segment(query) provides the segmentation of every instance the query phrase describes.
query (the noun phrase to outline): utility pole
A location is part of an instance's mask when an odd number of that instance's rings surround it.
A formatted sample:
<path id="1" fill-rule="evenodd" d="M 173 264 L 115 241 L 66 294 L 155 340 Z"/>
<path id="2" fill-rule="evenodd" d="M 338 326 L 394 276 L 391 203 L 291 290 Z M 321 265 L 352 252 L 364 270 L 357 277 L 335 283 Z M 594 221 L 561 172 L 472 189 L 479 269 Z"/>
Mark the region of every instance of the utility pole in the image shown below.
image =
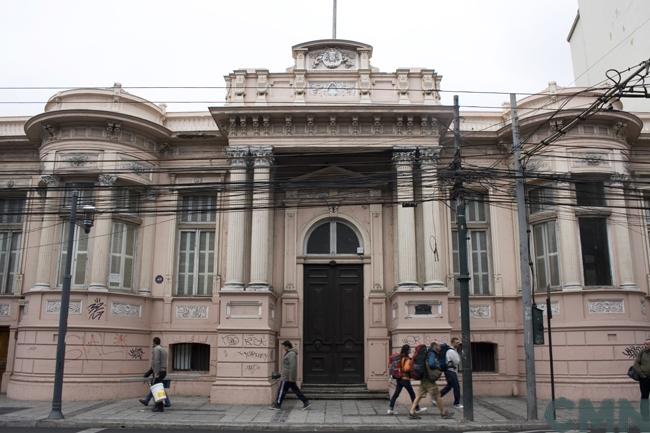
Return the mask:
<path id="1" fill-rule="evenodd" d="M 456 217 L 459 257 L 459 272 L 461 323 L 462 344 L 463 348 L 461 352 L 463 385 L 463 416 L 466 421 L 473 421 L 473 389 L 469 308 L 469 276 L 467 250 L 467 233 L 463 179 L 461 153 L 460 130 L 460 122 L 458 96 L 454 94 L 454 144 L 455 152 L 452 164 L 455 179 L 453 193 L 456 205 Z"/>
<path id="2" fill-rule="evenodd" d="M 551 402 L 553 410 L 553 419 L 556 420 L 555 393 L 554 368 L 554 363 L 553 350 L 551 321 L 552 317 L 551 302 L 551 292 L 550 285 L 547 285 L 546 311 L 547 313 L 547 323 L 549 350 L 550 377 L 551 383 Z"/>
<path id="3" fill-rule="evenodd" d="M 534 346 L 533 342 L 532 297 L 530 281 L 528 236 L 527 232 L 528 228 L 525 194 L 524 173 L 521 161 L 521 148 L 517 110 L 516 94 L 510 93 L 510 100 L 512 119 L 512 133 L 513 141 L 512 148 L 514 156 L 514 164 L 516 180 L 516 194 L 519 240 L 519 259 L 521 278 L 521 287 L 523 310 L 523 329 L 527 394 L 527 420 L 538 420 L 536 391 Z"/>

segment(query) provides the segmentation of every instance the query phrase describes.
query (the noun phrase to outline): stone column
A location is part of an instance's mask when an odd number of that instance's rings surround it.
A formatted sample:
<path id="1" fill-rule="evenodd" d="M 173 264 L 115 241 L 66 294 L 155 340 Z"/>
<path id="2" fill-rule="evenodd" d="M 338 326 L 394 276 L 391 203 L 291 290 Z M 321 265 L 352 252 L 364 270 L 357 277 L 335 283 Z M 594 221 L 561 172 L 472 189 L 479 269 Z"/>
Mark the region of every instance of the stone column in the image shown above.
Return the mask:
<path id="1" fill-rule="evenodd" d="M 228 193 L 228 225 L 226 259 L 226 278 L 223 290 L 243 290 L 244 286 L 245 220 L 246 190 L 246 165 L 248 154 L 248 148 L 242 147 L 234 147 L 226 149 L 226 155 L 230 162 L 230 187 Z"/>
<path id="2" fill-rule="evenodd" d="M 558 231 L 557 236 L 559 247 L 561 270 L 561 277 L 563 290 L 582 290 L 582 270 L 580 266 L 579 247 L 579 228 L 574 208 L 571 204 L 575 202 L 571 184 L 563 182 L 564 183 L 557 183 L 557 199 L 558 205 L 557 209 Z"/>
<path id="3" fill-rule="evenodd" d="M 616 271 L 617 283 L 621 288 L 632 289 L 638 289 L 637 285 L 634 280 L 633 257 L 632 257 L 630 237 L 625 196 L 625 185 L 622 179 L 616 178 L 611 180 L 606 196 L 610 197 L 608 205 L 612 208 L 612 213 L 609 219 L 611 225 L 613 229 L 614 238 L 614 253 L 609 255 L 615 259 L 617 273 Z"/>
<path id="4" fill-rule="evenodd" d="M 251 257 L 249 290 L 269 290 L 269 238 L 271 197 L 270 192 L 270 168 L 272 161 L 272 147 L 256 147 L 251 149 L 254 166 L 254 175 L 252 211 Z"/>
<path id="5" fill-rule="evenodd" d="M 141 204 L 144 215 L 138 236 L 141 241 L 140 269 L 138 293 L 142 295 L 151 295 L 152 291 L 153 275 L 153 266 L 154 254 L 150 252 L 156 251 L 155 244 L 156 220 L 155 212 L 157 195 L 153 190 L 148 190 L 142 196 Z"/>
<path id="6" fill-rule="evenodd" d="M 55 232 L 60 226 L 60 220 L 58 216 L 53 214 L 49 215 L 44 213 L 42 216 L 39 242 L 38 261 L 36 269 L 36 280 L 30 291 L 49 290 L 52 279 L 51 275 L 54 246 Z M 41 177 L 40 185 L 45 187 L 42 196 L 42 205 L 41 210 L 45 211 L 48 206 L 53 207 L 56 200 L 56 192 L 50 189 L 59 186 L 59 181 L 53 176 L 47 175 Z"/>
<path id="7" fill-rule="evenodd" d="M 397 226 L 397 258 L 398 268 L 397 277 L 398 288 L 407 290 L 419 287 L 417 283 L 417 278 L 415 232 L 415 215 L 413 183 L 413 163 L 416 152 L 412 149 L 397 150 L 393 151 L 393 160 L 396 168 Z"/>
<path id="8" fill-rule="evenodd" d="M 104 211 L 112 210 L 112 187 L 117 179 L 116 176 L 103 174 L 99 176 L 98 183 L 100 188 L 96 191 L 95 200 L 97 204 L 97 212 L 95 216 L 95 221 L 90 236 L 92 240 L 92 254 L 89 261 L 91 264 L 91 278 L 88 290 L 93 291 L 108 291 L 108 270 L 111 242 L 112 218 L 112 213 Z M 81 211 L 81 205 L 77 208 Z"/>
<path id="9" fill-rule="evenodd" d="M 424 265 L 425 273 L 424 287 L 428 289 L 444 289 L 445 285 L 441 260 L 439 255 L 443 254 L 441 241 L 442 237 L 440 215 L 441 198 L 437 176 L 437 164 L 440 148 L 420 148 L 422 174 L 423 214 L 422 224 L 423 232 Z"/>

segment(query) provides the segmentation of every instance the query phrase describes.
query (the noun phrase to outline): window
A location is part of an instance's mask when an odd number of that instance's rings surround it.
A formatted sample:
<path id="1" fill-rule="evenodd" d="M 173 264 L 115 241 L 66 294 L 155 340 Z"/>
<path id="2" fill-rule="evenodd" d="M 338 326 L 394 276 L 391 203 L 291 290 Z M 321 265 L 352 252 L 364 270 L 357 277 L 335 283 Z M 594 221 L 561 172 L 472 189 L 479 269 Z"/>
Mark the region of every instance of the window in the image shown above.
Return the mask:
<path id="1" fill-rule="evenodd" d="M 315 227 L 308 236 L 306 251 L 307 254 L 342 255 L 347 254 L 357 254 L 360 246 L 359 238 L 355 232 L 350 226 L 343 222 L 335 220 L 330 220 Z"/>
<path id="2" fill-rule="evenodd" d="M 137 226 L 133 224 L 117 221 L 113 221 L 111 237 L 109 288 L 124 289 L 131 290 L 133 287 L 133 277 L 134 263 L 136 240 Z"/>
<path id="3" fill-rule="evenodd" d="M 176 371 L 209 371 L 210 347 L 208 344 L 192 343 L 179 343 L 171 346 L 172 354 L 173 354 L 172 369 Z"/>
<path id="4" fill-rule="evenodd" d="M 577 205 L 587 207 L 601 207 L 606 206 L 604 187 L 604 183 L 599 181 L 597 182 L 575 182 Z"/>
<path id="5" fill-rule="evenodd" d="M 214 271 L 214 250 L 216 211 L 216 198 L 212 196 L 183 196 L 181 203 L 181 209 L 179 225 L 178 250 L 178 274 L 176 294 L 180 296 L 208 296 L 212 294 L 212 290 Z"/>
<path id="6" fill-rule="evenodd" d="M 496 351 L 497 345 L 493 343 L 475 342 L 471 342 L 472 372 L 496 372 Z"/>
<path id="7" fill-rule="evenodd" d="M 78 201 L 77 205 L 79 210 L 84 204 L 93 203 L 94 199 L 94 183 L 86 182 L 78 182 L 76 183 L 66 183 L 65 185 L 64 196 L 62 206 L 67 209 L 69 209 L 74 190 L 78 191 Z"/>
<path id="8" fill-rule="evenodd" d="M 86 270 L 86 265 L 88 260 L 89 240 L 89 235 L 84 232 L 83 228 L 77 227 L 75 231 L 73 246 L 73 255 L 71 273 L 72 276 L 71 285 L 76 286 L 81 286 L 85 284 Z M 64 280 L 65 266 L 68 252 L 67 249 L 67 242 L 69 230 L 70 222 L 64 219 L 61 241 L 61 252 L 60 256 L 58 284 L 62 285 Z"/>
<path id="9" fill-rule="evenodd" d="M 469 257 L 468 262 L 469 274 L 471 278 L 470 283 L 470 294 L 477 295 L 490 295 L 490 264 L 488 211 L 483 194 L 475 194 L 466 198 L 466 218 L 468 238 L 467 240 Z M 458 280 L 459 272 L 459 247 L 458 232 L 455 226 L 455 206 L 452 206 L 452 254 L 455 294 L 460 295 L 460 285 Z"/>
<path id="10" fill-rule="evenodd" d="M 22 226 L 25 201 L 25 197 L 9 197 L 5 198 L 0 198 L 0 294 L 12 294 L 15 288 L 16 282 L 16 274 L 20 257 L 22 233 Z"/>
<path id="11" fill-rule="evenodd" d="M 607 286 L 611 285 L 611 276 L 607 229 L 607 219 L 603 217 L 580 217 L 578 220 L 579 224 L 582 254 L 582 258 L 584 279 L 585 286 Z"/>
<path id="12" fill-rule="evenodd" d="M 560 286 L 559 275 L 559 260 L 555 224 L 554 220 L 533 225 L 533 240 L 534 262 L 536 290 L 546 291 L 547 286 L 556 287 Z"/>
<path id="13" fill-rule="evenodd" d="M 115 211 L 119 213 L 132 214 L 137 214 L 139 210 L 140 196 L 140 192 L 132 188 L 126 187 L 118 187 L 114 192 L 114 197 Z"/>
<path id="14" fill-rule="evenodd" d="M 534 214 L 555 209 L 554 208 L 554 196 L 553 191 L 550 187 L 544 186 L 538 187 L 530 187 L 528 194 L 529 213 Z"/>

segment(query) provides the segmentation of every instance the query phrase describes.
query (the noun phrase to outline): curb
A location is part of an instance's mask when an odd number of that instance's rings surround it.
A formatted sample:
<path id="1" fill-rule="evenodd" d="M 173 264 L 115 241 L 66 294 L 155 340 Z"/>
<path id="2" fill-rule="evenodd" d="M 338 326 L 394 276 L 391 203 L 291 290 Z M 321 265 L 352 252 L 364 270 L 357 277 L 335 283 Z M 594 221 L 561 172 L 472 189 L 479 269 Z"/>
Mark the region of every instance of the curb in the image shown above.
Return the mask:
<path id="1" fill-rule="evenodd" d="M 402 431 L 413 428 L 422 429 L 429 431 L 504 431 L 549 430 L 548 425 L 543 422 L 491 423 L 462 422 L 450 425 L 433 423 L 407 425 L 403 424 L 397 425 L 393 424 L 387 425 L 375 424 L 371 425 L 363 424 L 326 424 L 318 423 L 287 424 L 237 423 L 198 423 L 190 424 L 172 421 L 128 420 L 123 422 L 115 421 L 75 420 L 52 420 L 43 419 L 39 420 L 6 420 L 0 421 L 0 427 L 58 428 L 143 428 L 164 430 L 169 429 L 231 431 L 363 431 L 373 430 L 392 431 Z"/>

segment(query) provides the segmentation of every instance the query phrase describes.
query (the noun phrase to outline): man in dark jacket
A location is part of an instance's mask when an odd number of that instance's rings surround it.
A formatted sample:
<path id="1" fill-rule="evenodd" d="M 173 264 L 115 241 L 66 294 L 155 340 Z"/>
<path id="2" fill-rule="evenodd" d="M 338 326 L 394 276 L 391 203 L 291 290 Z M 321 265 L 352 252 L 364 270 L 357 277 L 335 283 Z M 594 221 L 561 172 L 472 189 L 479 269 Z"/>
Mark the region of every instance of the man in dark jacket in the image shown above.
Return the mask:
<path id="1" fill-rule="evenodd" d="M 276 399 L 270 408 L 276 410 L 281 410 L 281 405 L 289 389 L 293 390 L 296 395 L 303 403 L 303 409 L 307 409 L 311 404 L 303 394 L 296 383 L 297 377 L 297 352 L 290 341 L 286 340 L 282 344 L 285 351 L 282 361 L 280 382 Z"/>

